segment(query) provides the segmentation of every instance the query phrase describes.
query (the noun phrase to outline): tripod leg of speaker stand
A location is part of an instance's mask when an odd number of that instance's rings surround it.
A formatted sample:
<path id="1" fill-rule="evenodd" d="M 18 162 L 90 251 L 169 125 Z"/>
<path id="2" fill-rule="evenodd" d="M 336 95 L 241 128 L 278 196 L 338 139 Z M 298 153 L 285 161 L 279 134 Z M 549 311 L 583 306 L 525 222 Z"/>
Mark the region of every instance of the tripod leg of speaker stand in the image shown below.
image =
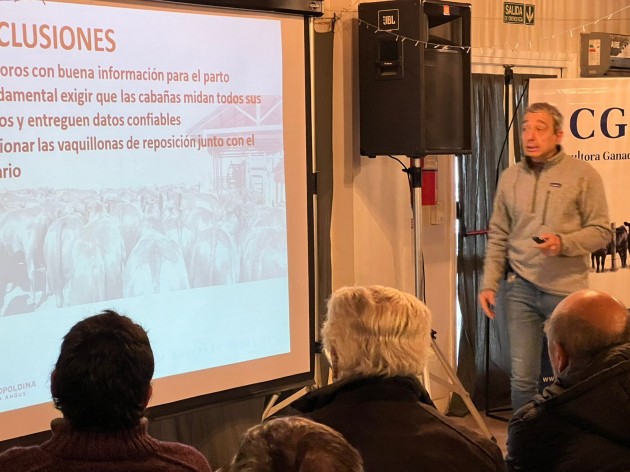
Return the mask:
<path id="1" fill-rule="evenodd" d="M 266 405 L 262 414 L 261 422 L 263 421 L 298 399 L 315 389 L 322 387 L 322 377 L 320 373 L 321 363 L 322 361 L 320 356 L 326 355 L 323 351 L 315 353 L 315 374 L 314 378 L 315 384 L 311 386 L 304 387 L 278 403 L 277 402 L 280 396 L 280 393 L 274 393 Z M 329 363 L 327 383 L 332 383 L 332 370 L 330 367 L 330 363 Z"/>
<path id="2" fill-rule="evenodd" d="M 422 247 L 422 163 L 423 157 L 411 157 L 409 167 L 407 171 L 410 177 L 412 192 L 412 206 L 414 229 L 414 259 L 416 290 L 416 297 L 424 301 L 424 273 Z M 448 375 L 450 382 L 443 379 L 438 376 L 430 376 L 426 368 L 423 372 L 425 383 L 425 389 L 429 385 L 426 381 L 429 377 L 450 390 L 460 395 L 471 415 L 481 431 L 487 438 L 495 440 L 480 415 L 467 392 L 450 366 L 448 361 L 439 349 L 435 341 L 432 337 L 432 348 L 444 371 Z"/>
<path id="3" fill-rule="evenodd" d="M 282 401 L 276 404 L 277 399 L 279 398 L 279 394 L 274 394 L 269 402 L 265 408 L 262 415 L 262 421 L 271 416 L 301 397 L 310 392 L 311 388 L 309 387 L 304 387 L 288 397 Z"/>
<path id="4" fill-rule="evenodd" d="M 452 369 L 443 353 L 440 350 L 435 340 L 432 340 L 432 349 L 440 363 L 442 368 L 447 375 L 449 380 L 448 381 L 435 375 L 431 376 L 432 380 L 447 388 L 451 391 L 458 394 L 462 399 L 478 427 L 485 437 L 496 442 L 496 440 L 490 432 L 472 401 L 469 394 L 464 388 L 456 374 Z"/>
<path id="5" fill-rule="evenodd" d="M 429 396 L 430 397 L 432 398 L 431 380 L 430 373 L 428 367 L 428 365 L 425 365 L 421 377 L 421 382 L 423 385 Z"/>

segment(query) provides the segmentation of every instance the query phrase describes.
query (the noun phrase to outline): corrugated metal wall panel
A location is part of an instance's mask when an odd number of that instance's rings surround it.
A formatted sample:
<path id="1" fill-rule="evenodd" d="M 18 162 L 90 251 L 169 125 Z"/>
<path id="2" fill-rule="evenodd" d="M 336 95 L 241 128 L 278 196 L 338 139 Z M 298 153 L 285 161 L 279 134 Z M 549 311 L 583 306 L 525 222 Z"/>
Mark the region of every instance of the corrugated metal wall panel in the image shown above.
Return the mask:
<path id="1" fill-rule="evenodd" d="M 467 0 L 472 6 L 472 46 L 476 48 L 513 50 L 538 52 L 547 54 L 552 53 L 579 54 L 580 46 L 580 33 L 598 31 L 630 35 L 630 0 L 599 0 L 595 1 L 565 0 L 544 0 L 524 2 L 512 2 L 535 5 L 534 25 L 507 24 L 503 22 L 504 0 Z"/>

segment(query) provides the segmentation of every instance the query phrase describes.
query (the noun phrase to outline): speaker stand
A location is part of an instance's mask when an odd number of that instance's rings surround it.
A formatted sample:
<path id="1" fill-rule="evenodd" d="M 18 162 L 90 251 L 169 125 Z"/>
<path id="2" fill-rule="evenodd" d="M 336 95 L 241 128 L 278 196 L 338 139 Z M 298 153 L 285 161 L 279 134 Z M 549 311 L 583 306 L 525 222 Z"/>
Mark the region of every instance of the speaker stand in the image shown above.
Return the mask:
<path id="1" fill-rule="evenodd" d="M 414 243 L 414 268 L 416 297 L 424 302 L 425 298 L 424 287 L 424 269 L 422 247 L 422 157 L 410 157 L 410 166 L 406 171 L 409 176 L 412 194 L 412 204 Z M 435 339 L 435 331 L 431 331 L 431 347 L 448 379 L 444 379 L 434 374 L 430 374 L 426 366 L 422 375 L 423 384 L 431 396 L 431 380 L 435 381 L 461 397 L 481 432 L 486 437 L 496 442 L 472 401 L 469 394 L 465 389 L 454 371 L 451 367 L 446 357 L 439 348 Z"/>
<path id="2" fill-rule="evenodd" d="M 512 411 L 511 406 L 506 407 L 490 408 L 490 318 L 484 315 L 485 345 L 485 416 L 508 423 L 511 414 L 506 417 L 501 415 L 501 413 L 507 413 Z M 506 144 L 509 137 L 510 125 L 510 87 L 513 82 L 513 73 L 512 66 L 504 64 L 504 122 L 506 137 Z M 501 160 L 503 153 L 503 148 L 498 159 Z M 497 166 L 497 172 L 500 170 Z"/>

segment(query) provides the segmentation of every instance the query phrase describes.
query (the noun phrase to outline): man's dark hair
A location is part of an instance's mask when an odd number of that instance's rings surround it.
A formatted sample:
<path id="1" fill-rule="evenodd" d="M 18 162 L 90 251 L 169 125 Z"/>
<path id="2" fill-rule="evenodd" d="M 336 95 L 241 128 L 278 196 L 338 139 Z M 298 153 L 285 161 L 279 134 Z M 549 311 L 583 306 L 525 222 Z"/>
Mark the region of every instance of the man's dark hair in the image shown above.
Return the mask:
<path id="1" fill-rule="evenodd" d="M 126 429 L 137 426 L 144 413 L 150 390 L 150 383 L 154 370 L 154 357 L 146 331 L 127 317 L 110 310 L 106 310 L 99 314 L 86 318 L 73 326 L 64 338 L 54 372 L 51 378 L 51 390 L 55 407 L 60 410 L 76 430 L 108 431 Z"/>

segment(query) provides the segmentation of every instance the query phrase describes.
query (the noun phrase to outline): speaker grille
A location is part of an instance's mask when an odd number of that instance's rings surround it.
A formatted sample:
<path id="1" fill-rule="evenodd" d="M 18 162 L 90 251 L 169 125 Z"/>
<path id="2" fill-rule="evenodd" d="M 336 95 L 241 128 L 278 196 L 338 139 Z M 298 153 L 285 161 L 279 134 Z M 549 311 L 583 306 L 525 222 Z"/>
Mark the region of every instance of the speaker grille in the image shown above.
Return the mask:
<path id="1" fill-rule="evenodd" d="M 360 141 L 361 154 L 369 156 L 388 154 L 416 156 L 470 152 L 471 144 L 470 99 L 471 93 L 470 34 L 470 5 L 452 2 L 396 0 L 390 1 L 363 3 L 359 5 L 359 21 Z"/>

